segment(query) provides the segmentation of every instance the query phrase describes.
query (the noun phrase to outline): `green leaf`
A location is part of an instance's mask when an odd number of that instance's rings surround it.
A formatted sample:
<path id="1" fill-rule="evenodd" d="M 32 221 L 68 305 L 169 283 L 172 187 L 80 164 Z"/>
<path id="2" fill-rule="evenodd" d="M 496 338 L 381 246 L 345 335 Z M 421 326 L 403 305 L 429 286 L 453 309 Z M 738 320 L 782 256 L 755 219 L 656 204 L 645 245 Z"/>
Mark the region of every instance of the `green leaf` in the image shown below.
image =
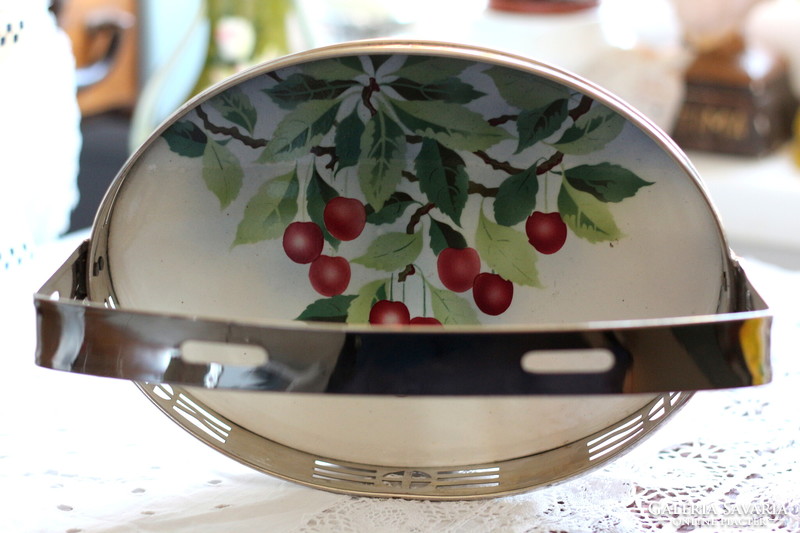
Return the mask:
<path id="1" fill-rule="evenodd" d="M 421 190 L 434 205 L 443 213 L 449 216 L 456 224 L 460 225 L 460 217 L 468 197 L 469 178 L 466 172 L 464 160 L 456 153 L 434 140 L 425 137 L 422 142 L 422 147 L 415 161 L 415 169 Z"/>
<path id="2" fill-rule="evenodd" d="M 620 134 L 626 122 L 625 118 L 614 111 L 602 106 L 596 105 L 585 114 L 580 117 L 571 127 L 564 131 L 562 136 L 553 146 L 565 154 L 580 155 L 592 153 L 601 149 Z"/>
<path id="3" fill-rule="evenodd" d="M 476 90 L 470 85 L 454 77 L 439 81 L 423 83 L 405 78 L 399 78 L 387 85 L 393 89 L 401 96 L 407 100 L 433 100 L 461 104 L 466 104 L 486 94 Z"/>
<path id="4" fill-rule="evenodd" d="M 339 123 L 336 129 L 334 140 L 336 149 L 337 165 L 337 172 L 344 168 L 355 166 L 359 162 L 361 155 L 361 139 L 365 129 L 364 123 L 357 113 L 357 107 L 352 112 Z"/>
<path id="5" fill-rule="evenodd" d="M 442 57 L 424 56 L 412 56 L 408 56 L 403 66 L 396 70 L 393 74 L 401 78 L 409 79 L 422 84 L 430 83 L 460 74 L 471 63 L 462 60 Z"/>
<path id="6" fill-rule="evenodd" d="M 494 223 L 486 217 L 481 208 L 476 235 L 475 245 L 480 257 L 500 276 L 516 284 L 537 287 L 541 286 L 538 277 L 538 271 L 536 266 L 537 256 L 535 250 L 529 243 L 525 234 L 507 227 Z"/>
<path id="7" fill-rule="evenodd" d="M 331 235 L 326 228 L 324 221 L 324 210 L 327 203 L 338 195 L 337 191 L 326 182 L 314 167 L 311 178 L 306 188 L 306 209 L 310 219 L 314 222 L 321 228 L 324 239 L 332 245 L 336 250 L 341 242 Z"/>
<path id="8" fill-rule="evenodd" d="M 262 90 L 283 109 L 293 109 L 302 103 L 317 100 L 332 100 L 338 97 L 349 88 L 359 84 L 353 79 L 336 80 L 318 79 L 302 73 L 295 73 L 272 87 Z"/>
<path id="9" fill-rule="evenodd" d="M 383 64 L 389 60 L 392 56 L 388 54 L 382 55 L 376 55 L 368 56 L 371 62 L 373 67 L 373 71 L 377 72 Z"/>
<path id="10" fill-rule="evenodd" d="M 588 241 L 594 243 L 602 241 L 613 241 L 621 238 L 622 234 L 615 222 L 608 205 L 590 194 L 573 188 L 565 179 L 562 183 L 557 202 L 562 218 L 575 235 Z"/>
<path id="11" fill-rule="evenodd" d="M 223 118 L 233 123 L 242 127 L 252 135 L 257 118 L 257 112 L 250 100 L 238 87 L 233 87 L 211 99 L 210 104 L 221 114 Z"/>
<path id="12" fill-rule="evenodd" d="M 288 173 L 265 182 L 250 199 L 245 207 L 243 218 L 238 226 L 234 246 L 247 243 L 253 243 L 281 237 L 285 229 L 294 219 L 297 213 L 297 201 L 299 185 L 296 168 Z"/>
<path id="13" fill-rule="evenodd" d="M 480 323 L 476 312 L 468 300 L 461 296 L 447 289 L 439 289 L 428 283 L 428 287 L 431 295 L 431 304 L 434 317 L 438 319 L 443 325 L 472 325 Z"/>
<path id="14" fill-rule="evenodd" d="M 509 105 L 525 110 L 538 109 L 560 99 L 569 98 L 571 92 L 565 86 L 548 80 L 531 75 L 530 73 L 497 66 L 489 67 L 485 72 L 494 82 L 500 95 Z"/>
<path id="15" fill-rule="evenodd" d="M 262 163 L 280 161 L 295 160 L 308 152 L 333 126 L 340 103 L 332 100 L 313 100 L 299 105 L 282 119 L 276 128 L 272 139 L 259 157 L 258 162 Z"/>
<path id="16" fill-rule="evenodd" d="M 462 249 L 467 247 L 467 243 L 463 235 L 448 225 L 435 219 L 431 218 L 431 224 L 429 230 L 430 242 L 430 246 L 433 252 L 437 255 L 446 248 L 453 248 Z"/>
<path id="17" fill-rule="evenodd" d="M 351 302 L 348 311 L 347 322 L 353 324 L 365 324 L 369 322 L 369 314 L 372 307 L 376 302 L 383 299 L 387 299 L 387 291 L 386 287 L 392 282 L 387 278 L 374 281 L 366 284 L 359 290 L 357 295 Z"/>
<path id="18" fill-rule="evenodd" d="M 534 211 L 536 204 L 536 198 L 539 188 L 539 181 L 536 173 L 537 163 L 529 168 L 511 176 L 503 181 L 499 187 L 494 203 L 494 218 L 497 223 L 506 226 L 513 226 L 524 220 Z"/>
<path id="19" fill-rule="evenodd" d="M 647 182 L 631 171 L 618 165 L 605 162 L 593 165 L 581 165 L 564 171 L 564 175 L 571 186 L 580 191 L 586 192 L 603 202 L 619 202 L 636 194 L 640 188 L 650 185 L 654 182 Z"/>
<path id="20" fill-rule="evenodd" d="M 470 151 L 485 150 L 510 136 L 506 131 L 498 127 L 490 125 L 481 115 L 458 104 L 432 101 L 406 101 L 392 100 L 393 106 L 398 117 L 404 125 L 417 135 L 434 139 L 451 149 Z"/>
<path id="21" fill-rule="evenodd" d="M 181 156 L 193 158 L 203 156 L 205 151 L 208 138 L 201 128 L 192 122 L 184 120 L 175 123 L 166 130 L 162 135 L 168 144 L 171 151 Z"/>
<path id="22" fill-rule="evenodd" d="M 208 188 L 219 200 L 221 209 L 226 208 L 238 195 L 242 186 L 244 174 L 240 162 L 226 146 L 210 138 L 206 145 L 203 157 L 202 177 Z"/>
<path id="23" fill-rule="evenodd" d="M 516 154 L 555 133 L 561 126 L 568 116 L 568 100 L 564 98 L 553 101 L 548 105 L 529 111 L 522 111 L 519 115 L 517 121 L 517 127 L 519 140 Z"/>
<path id="24" fill-rule="evenodd" d="M 303 73 L 311 77 L 319 80 L 332 81 L 338 81 L 349 80 L 364 73 L 360 60 L 356 57 L 330 59 L 310 62 L 303 65 Z"/>
<path id="25" fill-rule="evenodd" d="M 395 122 L 384 112 L 379 110 L 377 114 L 368 122 L 361 138 L 361 152 L 362 156 L 358 171 L 360 186 L 367 201 L 376 211 L 380 211 L 384 204 L 395 191 L 397 186 L 401 179 L 405 163 L 404 155 L 406 144 L 405 136 L 399 125 Z"/>
<path id="26" fill-rule="evenodd" d="M 379 211 L 373 211 L 370 206 L 367 218 L 367 222 L 376 225 L 393 223 L 401 216 L 410 205 L 417 203 L 411 196 L 403 192 L 396 192 L 392 194 Z"/>
<path id="27" fill-rule="evenodd" d="M 307 321 L 317 321 L 343 323 L 347 321 L 349 307 L 356 297 L 355 295 L 339 295 L 328 298 L 320 299 L 315 301 L 308 305 L 304 311 L 298 316 L 296 320 Z"/>
<path id="28" fill-rule="evenodd" d="M 392 232 L 380 235 L 370 244 L 365 254 L 351 260 L 352 263 L 360 264 L 368 268 L 392 272 L 403 268 L 417 259 L 422 249 L 423 240 L 420 232 L 410 234 L 403 232 Z"/>

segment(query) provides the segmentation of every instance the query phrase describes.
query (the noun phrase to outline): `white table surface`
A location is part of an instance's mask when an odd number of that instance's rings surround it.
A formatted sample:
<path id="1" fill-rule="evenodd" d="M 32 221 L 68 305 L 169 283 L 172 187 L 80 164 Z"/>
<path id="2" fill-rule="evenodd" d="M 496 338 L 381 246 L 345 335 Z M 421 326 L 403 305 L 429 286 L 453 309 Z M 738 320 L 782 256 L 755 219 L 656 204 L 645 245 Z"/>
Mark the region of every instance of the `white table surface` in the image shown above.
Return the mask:
<path id="1" fill-rule="evenodd" d="M 129 382 L 67 374 L 34 366 L 35 326 L 32 293 L 66 259 L 81 235 L 39 249 L 0 275 L 2 329 L 5 339 L 3 384 L 0 388 L 0 531 L 5 532 L 296 532 L 441 532 L 654 531 L 687 531 L 685 524 L 709 523 L 711 532 L 732 524 L 744 532 L 764 523 L 763 531 L 800 531 L 800 414 L 796 395 L 800 384 L 800 272 L 785 270 L 757 261 L 745 261 L 747 271 L 774 311 L 773 345 L 774 382 L 761 387 L 699 393 L 655 435 L 610 465 L 560 485 L 517 496 L 467 502 L 427 502 L 349 497 L 298 486 L 254 471 L 213 451 L 167 419 Z"/>

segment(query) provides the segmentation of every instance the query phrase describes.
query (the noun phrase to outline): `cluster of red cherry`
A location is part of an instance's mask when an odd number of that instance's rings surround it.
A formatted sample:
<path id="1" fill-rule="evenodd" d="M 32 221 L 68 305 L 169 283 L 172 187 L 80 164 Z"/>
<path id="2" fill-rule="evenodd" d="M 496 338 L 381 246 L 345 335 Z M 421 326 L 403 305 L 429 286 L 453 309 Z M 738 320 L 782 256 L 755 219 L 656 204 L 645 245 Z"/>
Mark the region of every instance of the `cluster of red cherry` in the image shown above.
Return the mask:
<path id="1" fill-rule="evenodd" d="M 498 316 L 507 310 L 513 299 L 513 283 L 495 273 L 481 272 L 481 262 L 478 252 L 471 247 L 464 248 L 445 248 L 439 255 L 437 261 L 437 269 L 440 281 L 446 288 L 455 292 L 464 292 L 471 289 L 474 302 L 484 314 Z M 536 211 L 527 218 L 525 229 L 530 244 L 540 253 L 549 254 L 557 252 L 564 245 L 567 234 L 566 225 L 558 212 L 546 213 Z"/>
<path id="2" fill-rule="evenodd" d="M 441 251 L 437 259 L 437 273 L 442 284 L 449 290 L 460 293 L 472 289 L 472 295 L 476 305 L 486 315 L 499 315 L 506 311 L 510 305 L 513 297 L 513 284 L 496 273 L 481 272 L 481 262 L 478 252 L 472 247 L 458 248 L 449 247 Z M 313 222 L 298 222 L 288 224 L 283 236 L 283 248 L 289 259 L 298 264 L 310 264 L 309 279 L 314 290 L 325 297 L 332 297 L 344 293 L 350 283 L 351 271 L 348 260 L 339 256 L 322 255 L 324 239 L 321 227 Z M 337 197 L 330 200 L 324 208 L 323 221 L 326 229 L 334 237 L 342 241 L 352 241 L 361 234 L 366 224 L 366 210 L 363 203 L 353 198 Z M 546 213 L 536 211 L 527 218 L 525 228 L 530 243 L 539 253 L 550 254 L 557 252 L 566 240 L 567 228 L 558 212 Z M 383 299 L 375 303 L 370 310 L 369 323 L 377 324 L 441 325 L 440 321 L 432 317 L 411 317 L 409 309 L 403 302 Z"/>

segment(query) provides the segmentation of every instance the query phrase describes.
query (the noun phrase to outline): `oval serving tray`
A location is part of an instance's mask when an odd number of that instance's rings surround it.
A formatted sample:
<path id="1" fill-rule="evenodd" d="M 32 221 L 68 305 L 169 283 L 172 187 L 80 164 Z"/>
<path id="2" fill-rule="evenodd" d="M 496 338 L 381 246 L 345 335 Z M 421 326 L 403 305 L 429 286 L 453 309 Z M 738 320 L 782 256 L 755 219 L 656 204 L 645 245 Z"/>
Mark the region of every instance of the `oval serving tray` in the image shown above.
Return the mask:
<path id="1" fill-rule="evenodd" d="M 616 457 L 667 419 L 695 390 L 752 385 L 767 382 L 770 314 L 733 257 L 714 209 L 689 161 L 666 136 L 622 102 L 584 80 L 534 61 L 488 50 L 439 43 L 374 41 L 339 45 L 283 58 L 235 76 L 189 102 L 152 135 L 121 170 L 100 207 L 92 236 L 35 296 L 40 329 L 37 364 L 67 371 L 131 379 L 174 421 L 222 452 L 261 471 L 321 488 L 351 493 L 441 499 L 481 497 L 516 492 L 566 479 Z"/>

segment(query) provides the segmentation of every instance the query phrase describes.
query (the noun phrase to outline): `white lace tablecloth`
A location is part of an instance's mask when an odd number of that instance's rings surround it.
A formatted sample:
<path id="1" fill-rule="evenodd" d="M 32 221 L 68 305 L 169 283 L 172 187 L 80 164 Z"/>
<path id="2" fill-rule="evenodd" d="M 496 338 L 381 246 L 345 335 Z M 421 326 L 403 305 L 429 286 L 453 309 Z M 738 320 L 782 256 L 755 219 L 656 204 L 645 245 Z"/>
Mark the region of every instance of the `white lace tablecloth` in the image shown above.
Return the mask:
<path id="1" fill-rule="evenodd" d="M 34 367 L 35 328 L 32 293 L 67 256 L 78 240 L 74 238 L 33 251 L 16 264 L 0 265 L 0 289 L 2 296 L 3 368 L 0 398 L 0 527 L 1 532 L 315 532 L 495 532 L 770 531 L 800 531 L 800 357 L 800 274 L 755 261 L 744 261 L 751 279 L 776 313 L 773 334 L 774 381 L 770 385 L 746 389 L 697 393 L 684 409 L 650 439 L 606 467 L 563 484 L 517 496 L 469 502 L 428 502 L 350 497 L 306 488 L 258 473 L 215 452 L 164 417 L 130 382 L 60 373 Z"/>

